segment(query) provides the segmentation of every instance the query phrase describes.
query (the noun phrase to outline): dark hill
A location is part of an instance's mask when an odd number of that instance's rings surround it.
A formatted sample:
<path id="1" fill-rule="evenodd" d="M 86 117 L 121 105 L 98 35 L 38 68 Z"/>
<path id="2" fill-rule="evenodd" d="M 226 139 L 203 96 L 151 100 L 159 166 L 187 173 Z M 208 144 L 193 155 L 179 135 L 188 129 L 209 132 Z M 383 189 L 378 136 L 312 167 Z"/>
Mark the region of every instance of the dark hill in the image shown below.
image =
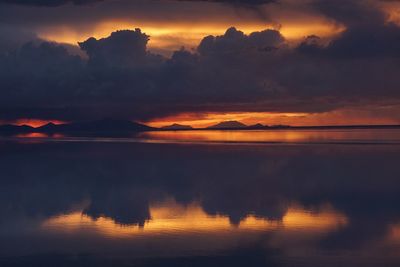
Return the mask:
<path id="1" fill-rule="evenodd" d="M 185 125 L 177 124 L 176 123 L 168 126 L 161 127 L 163 128 L 160 129 L 167 130 L 189 130 L 193 129 L 192 127 L 188 125 Z"/>
<path id="2" fill-rule="evenodd" d="M 236 121 L 224 121 L 212 126 L 206 128 L 209 129 L 243 129 L 247 127 L 246 125 L 240 122 Z"/>
<path id="3" fill-rule="evenodd" d="M 248 129 L 266 129 L 267 127 L 259 123 L 256 124 L 252 125 L 251 125 L 246 128 Z"/>
<path id="4" fill-rule="evenodd" d="M 17 125 L 7 124 L 5 125 L 0 125 L 0 132 L 9 133 L 25 133 L 34 131 L 34 128 L 26 125 L 20 125 L 22 126 Z"/>
<path id="5" fill-rule="evenodd" d="M 77 122 L 65 124 L 60 124 L 58 125 L 50 123 L 36 129 L 41 132 L 48 132 L 71 133 L 77 132 L 94 133 L 120 133 L 133 132 L 148 131 L 154 129 L 154 128 L 141 124 L 129 121 L 108 119 L 104 119 L 102 120 L 83 122 Z"/>

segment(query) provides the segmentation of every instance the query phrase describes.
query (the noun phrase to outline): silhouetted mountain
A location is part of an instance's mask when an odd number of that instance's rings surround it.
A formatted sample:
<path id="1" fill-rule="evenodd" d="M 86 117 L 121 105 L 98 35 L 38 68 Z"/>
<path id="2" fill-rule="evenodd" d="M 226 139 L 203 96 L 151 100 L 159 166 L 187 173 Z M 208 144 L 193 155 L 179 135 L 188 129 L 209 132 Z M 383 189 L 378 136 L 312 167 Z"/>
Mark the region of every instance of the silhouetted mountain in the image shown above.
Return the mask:
<path id="1" fill-rule="evenodd" d="M 183 125 L 174 123 L 174 124 L 167 126 L 162 127 L 161 129 L 168 130 L 187 130 L 194 129 L 191 126 L 187 125 Z"/>
<path id="2" fill-rule="evenodd" d="M 282 129 L 288 128 L 292 128 L 292 126 L 287 125 L 283 125 L 277 124 L 279 125 L 275 125 L 269 126 L 269 128 Z M 301 128 L 301 126 L 297 127 L 295 128 Z"/>
<path id="3" fill-rule="evenodd" d="M 4 125 L 0 125 L 0 132 L 9 133 L 21 133 L 31 132 L 35 129 L 34 128 L 26 125 L 20 125 L 22 126 L 17 125 L 8 124 Z"/>
<path id="4" fill-rule="evenodd" d="M 11 125 L 13 124 L 0 125 L 0 135 L 14 135 L 22 133 L 36 133 L 55 134 L 59 133 L 74 136 L 130 136 L 132 133 L 146 131 L 169 130 L 189 130 L 193 129 L 192 126 L 176 124 L 160 128 L 154 128 L 138 123 L 125 120 L 105 119 L 101 120 L 82 122 L 77 122 L 62 124 L 49 123 L 45 125 L 36 128 L 26 125 Z M 260 129 L 273 130 L 288 129 L 292 130 L 311 129 L 319 130 L 330 129 L 399 129 L 400 125 L 370 125 L 320 126 L 295 126 L 281 125 L 265 126 L 260 123 L 248 126 L 237 121 L 225 121 L 207 128 L 195 129 L 196 130 L 255 130 Z"/>
<path id="5" fill-rule="evenodd" d="M 57 125 L 52 123 L 47 124 L 36 129 L 40 132 L 52 132 L 67 133 L 71 132 L 100 133 L 118 133 L 133 132 L 146 131 L 154 129 L 154 128 L 141 124 L 129 121 L 121 120 L 107 119 L 103 119 L 103 120 L 83 122 L 78 122 L 66 124 L 61 124 Z"/>
<path id="6" fill-rule="evenodd" d="M 224 121 L 214 125 L 206 128 L 209 129 L 239 129 L 243 128 L 243 129 L 247 127 L 246 125 L 240 122 L 236 121 Z"/>
<path id="7" fill-rule="evenodd" d="M 251 125 L 246 128 L 249 129 L 265 129 L 269 127 L 263 125 L 259 123 L 256 124 L 252 125 Z"/>
<path id="8" fill-rule="evenodd" d="M 56 126 L 57 125 L 51 122 L 50 123 L 43 125 L 35 129 L 42 131 L 51 131 L 55 129 Z"/>

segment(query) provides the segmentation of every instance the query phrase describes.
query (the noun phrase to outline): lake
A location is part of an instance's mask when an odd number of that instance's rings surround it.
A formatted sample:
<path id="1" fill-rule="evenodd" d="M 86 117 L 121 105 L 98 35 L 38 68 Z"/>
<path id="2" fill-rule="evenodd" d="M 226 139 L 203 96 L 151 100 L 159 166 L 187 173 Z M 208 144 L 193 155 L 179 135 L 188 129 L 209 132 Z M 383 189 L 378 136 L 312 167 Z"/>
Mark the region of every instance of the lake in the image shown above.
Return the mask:
<path id="1" fill-rule="evenodd" d="M 245 266 L 400 266 L 400 129 L 356 129 L 352 130 L 200 131 L 148 132 L 125 138 L 97 138 L 37 135 L 33 136 L 3 137 L 0 141 L 0 266 Z"/>

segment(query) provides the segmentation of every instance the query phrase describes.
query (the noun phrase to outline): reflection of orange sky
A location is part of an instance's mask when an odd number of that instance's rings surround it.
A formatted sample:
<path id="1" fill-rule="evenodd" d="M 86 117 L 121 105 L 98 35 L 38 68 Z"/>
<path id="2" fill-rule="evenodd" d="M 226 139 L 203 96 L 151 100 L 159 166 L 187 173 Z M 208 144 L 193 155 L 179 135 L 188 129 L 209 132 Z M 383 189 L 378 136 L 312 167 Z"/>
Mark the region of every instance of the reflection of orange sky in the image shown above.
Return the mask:
<path id="1" fill-rule="evenodd" d="M 20 134 L 16 135 L 16 137 L 21 138 L 43 138 L 50 137 L 46 134 L 42 133 L 27 133 L 25 134 Z"/>
<path id="2" fill-rule="evenodd" d="M 380 129 L 367 131 L 363 129 L 357 130 L 350 130 L 257 130 L 253 131 L 241 130 L 230 131 L 224 130 L 201 130 L 183 131 L 159 131 L 143 132 L 138 136 L 149 142 L 184 142 L 191 143 L 214 142 L 242 142 L 281 143 L 319 143 L 323 142 L 336 143 L 374 142 L 378 141 L 382 143 L 388 142 L 392 143 L 394 142 L 399 143 L 399 133 L 397 129 L 383 131 Z"/>
<path id="3" fill-rule="evenodd" d="M 400 3 L 397 1 L 382 1 L 380 4 L 385 12 L 386 12 L 388 21 L 393 22 L 399 25 L 400 25 Z"/>
<path id="4" fill-rule="evenodd" d="M 400 241 L 400 226 L 398 223 L 397 225 L 393 225 L 390 229 L 389 234 L 389 238 L 393 239 L 394 240 Z"/>
<path id="5" fill-rule="evenodd" d="M 400 243 L 400 224 L 398 223 L 389 227 L 388 237 L 387 235 L 387 237 L 389 241 L 397 243 Z"/>
<path id="6" fill-rule="evenodd" d="M 15 137 L 22 138 L 50 138 L 48 137 L 55 138 L 61 138 L 65 137 L 64 135 L 60 134 L 53 134 L 49 135 L 44 133 L 25 133 L 21 134 L 15 135 Z"/>
<path id="7" fill-rule="evenodd" d="M 208 35 L 222 35 L 229 27 L 234 26 L 247 34 L 255 31 L 259 31 L 275 27 L 272 25 L 268 25 L 258 22 L 253 22 L 245 23 L 241 22 L 237 24 L 233 22 L 219 23 L 210 24 L 210 23 L 193 23 L 184 22 L 171 24 L 167 22 L 160 24 L 156 24 L 149 22 L 142 22 L 115 21 L 107 21 L 99 23 L 85 31 L 67 26 L 59 26 L 52 28 L 48 28 L 39 33 L 40 37 L 49 40 L 63 43 L 76 44 L 90 37 L 101 38 L 109 36 L 111 32 L 118 30 L 140 28 L 145 33 L 151 36 L 149 47 L 155 49 L 176 50 L 183 46 L 190 48 L 196 47 L 199 43 L 201 39 Z M 282 25 L 279 30 L 287 39 L 298 39 L 313 34 L 325 37 L 339 33 L 343 28 L 331 23 L 310 23 Z"/>
<path id="8" fill-rule="evenodd" d="M 151 218 L 142 228 L 136 225 L 128 226 L 117 225 L 112 219 L 103 217 L 95 220 L 79 212 L 59 216 L 51 218 L 43 223 L 43 228 L 51 231 L 72 232 L 83 230 L 89 231 L 110 237 L 123 238 L 131 238 L 137 236 L 141 236 L 165 234 L 169 235 L 173 234 L 204 233 L 228 233 L 234 231 L 261 231 L 278 230 L 289 231 L 294 230 L 316 232 L 324 232 L 336 229 L 346 224 L 347 220 L 345 216 L 327 207 L 316 213 L 313 213 L 298 207 L 294 207 L 289 209 L 281 221 L 272 221 L 259 218 L 251 215 L 242 220 L 238 226 L 233 226 L 230 222 L 227 216 L 219 215 L 213 216 L 206 214 L 199 204 L 194 203 L 187 206 L 180 205 L 173 201 L 170 201 L 150 206 L 150 212 Z"/>

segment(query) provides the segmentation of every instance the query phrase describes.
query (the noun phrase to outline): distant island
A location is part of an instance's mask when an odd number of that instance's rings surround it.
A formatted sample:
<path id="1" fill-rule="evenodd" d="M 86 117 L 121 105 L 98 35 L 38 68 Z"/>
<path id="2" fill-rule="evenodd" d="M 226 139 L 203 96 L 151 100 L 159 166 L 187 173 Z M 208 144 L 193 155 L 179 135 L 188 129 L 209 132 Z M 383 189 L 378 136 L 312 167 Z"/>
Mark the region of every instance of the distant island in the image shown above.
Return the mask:
<path id="1" fill-rule="evenodd" d="M 148 131 L 156 130 L 158 129 L 146 125 L 126 120 L 105 119 L 101 120 L 82 122 L 76 122 L 63 124 L 59 124 L 49 123 L 39 127 L 33 127 L 26 125 L 19 126 L 17 125 L 0 125 L 0 133 L 7 134 L 30 133 L 41 133 L 52 134 L 56 133 L 65 134 L 77 134 L 81 135 L 86 134 L 90 135 L 95 134 L 107 135 L 111 135 L 123 133 L 128 133 Z"/>
<path id="2" fill-rule="evenodd" d="M 163 130 L 193 130 L 193 127 L 188 125 L 183 125 L 175 123 L 173 124 L 168 126 L 164 126 L 160 128 Z"/>
<path id="3" fill-rule="evenodd" d="M 240 122 L 236 121 L 224 121 L 215 125 L 207 127 L 207 129 L 244 129 L 248 126 Z"/>
<path id="4" fill-rule="evenodd" d="M 60 124 L 49 123 L 39 127 L 34 127 L 26 125 L 16 125 L 10 124 L 0 125 L 0 135 L 12 135 L 33 133 L 54 134 L 60 134 L 86 136 L 115 136 L 128 135 L 133 133 L 149 131 L 170 131 L 168 130 L 179 131 L 194 130 L 198 131 L 207 130 L 229 130 L 233 131 L 238 130 L 279 130 L 288 129 L 292 130 L 313 129 L 375 129 L 396 128 L 400 128 L 400 125 L 355 125 L 311 126 L 300 126 L 274 125 L 270 126 L 261 124 L 247 125 L 237 121 L 224 121 L 205 128 L 194 128 L 188 125 L 183 125 L 175 123 L 171 125 L 158 128 L 148 126 L 144 124 L 134 122 L 127 120 L 105 119 L 93 121 L 79 122 Z"/>

